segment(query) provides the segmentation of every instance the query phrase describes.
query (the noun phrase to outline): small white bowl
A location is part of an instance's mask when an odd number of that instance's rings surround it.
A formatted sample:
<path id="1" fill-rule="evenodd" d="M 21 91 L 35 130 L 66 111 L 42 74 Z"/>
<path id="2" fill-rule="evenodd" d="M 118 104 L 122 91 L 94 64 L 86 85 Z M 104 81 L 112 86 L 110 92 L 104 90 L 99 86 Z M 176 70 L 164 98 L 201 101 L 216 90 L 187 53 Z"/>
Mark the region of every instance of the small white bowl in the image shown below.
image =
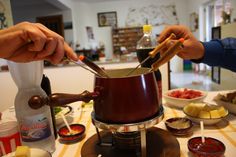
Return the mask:
<path id="1" fill-rule="evenodd" d="M 188 90 L 192 90 L 197 91 L 202 93 L 202 96 L 191 99 L 176 98 L 174 97 L 169 96 L 168 94 L 174 91 L 180 90 L 182 91 L 186 88 L 180 88 L 176 89 L 170 90 L 163 94 L 163 97 L 166 103 L 166 105 L 178 108 L 182 108 L 188 104 L 190 103 L 201 102 L 204 100 L 207 95 L 207 92 L 193 89 L 189 89 L 187 88 Z"/>
<path id="2" fill-rule="evenodd" d="M 52 155 L 48 152 L 42 149 L 36 148 L 30 148 L 30 153 L 32 157 L 52 157 Z M 11 152 L 13 153 L 10 153 L 2 157 L 15 157 L 15 152 Z"/>
<path id="3" fill-rule="evenodd" d="M 187 117 L 189 119 L 193 122 L 200 124 L 201 121 L 203 121 L 204 125 L 213 125 L 219 122 L 228 115 L 228 109 L 227 111 L 226 109 L 227 113 L 224 117 L 216 118 L 200 118 L 191 116 L 188 114 L 183 110 L 183 111 Z"/>
<path id="4" fill-rule="evenodd" d="M 219 105 L 223 106 L 231 113 L 236 114 L 236 104 L 235 104 L 228 102 L 220 100 L 218 96 L 217 95 L 214 99 L 214 100 L 218 106 Z"/>
<path id="5" fill-rule="evenodd" d="M 236 114 L 236 104 L 231 103 L 222 101 L 220 100 L 215 100 L 216 104 L 224 106 L 230 113 Z"/>

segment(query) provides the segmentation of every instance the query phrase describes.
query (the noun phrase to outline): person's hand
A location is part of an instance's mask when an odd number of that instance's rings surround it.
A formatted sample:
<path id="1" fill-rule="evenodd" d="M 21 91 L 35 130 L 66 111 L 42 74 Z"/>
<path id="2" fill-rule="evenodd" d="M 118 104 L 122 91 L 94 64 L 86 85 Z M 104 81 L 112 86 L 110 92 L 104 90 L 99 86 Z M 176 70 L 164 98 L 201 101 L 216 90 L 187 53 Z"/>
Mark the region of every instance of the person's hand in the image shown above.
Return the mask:
<path id="1" fill-rule="evenodd" d="M 184 59 L 199 59 L 203 57 L 204 55 L 204 48 L 202 44 L 197 40 L 191 32 L 186 26 L 178 25 L 174 25 L 166 28 L 164 30 L 160 35 L 158 41 L 159 43 L 163 42 L 166 38 L 168 38 L 171 33 L 173 33 L 175 34 L 177 39 L 184 38 L 185 40 L 183 44 L 183 48 L 178 52 L 178 56 Z M 171 45 L 172 44 L 167 44 L 167 46 Z"/>
<path id="2" fill-rule="evenodd" d="M 17 62 L 27 62 L 39 60 L 47 60 L 54 64 L 60 63 L 65 55 L 69 58 L 73 60 L 78 61 L 77 56 L 69 45 L 65 42 L 63 37 L 52 31 L 47 28 L 41 24 L 37 23 L 22 22 L 16 25 L 0 31 L 0 57 L 9 60 Z"/>

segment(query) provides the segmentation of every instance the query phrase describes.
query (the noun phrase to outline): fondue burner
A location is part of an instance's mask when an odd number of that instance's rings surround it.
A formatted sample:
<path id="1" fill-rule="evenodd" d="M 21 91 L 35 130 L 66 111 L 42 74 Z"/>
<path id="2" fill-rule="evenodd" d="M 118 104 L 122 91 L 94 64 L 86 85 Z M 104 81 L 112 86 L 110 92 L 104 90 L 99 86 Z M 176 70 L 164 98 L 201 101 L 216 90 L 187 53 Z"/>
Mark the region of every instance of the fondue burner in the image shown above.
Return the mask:
<path id="1" fill-rule="evenodd" d="M 122 124 L 110 124 L 102 122 L 96 119 L 94 111 L 91 115 L 92 117 L 92 121 L 96 128 L 97 133 L 88 139 L 84 144 L 81 151 L 81 157 L 95 157 L 99 156 L 99 154 L 103 157 L 159 157 L 163 156 L 180 157 L 180 151 L 179 144 L 175 137 L 168 132 L 164 130 L 154 127 L 153 126 L 160 122 L 163 118 L 164 114 L 163 113 L 163 107 L 161 107 L 159 112 L 152 118 L 148 120 L 136 123 Z M 99 131 L 100 128 L 103 131 Z"/>

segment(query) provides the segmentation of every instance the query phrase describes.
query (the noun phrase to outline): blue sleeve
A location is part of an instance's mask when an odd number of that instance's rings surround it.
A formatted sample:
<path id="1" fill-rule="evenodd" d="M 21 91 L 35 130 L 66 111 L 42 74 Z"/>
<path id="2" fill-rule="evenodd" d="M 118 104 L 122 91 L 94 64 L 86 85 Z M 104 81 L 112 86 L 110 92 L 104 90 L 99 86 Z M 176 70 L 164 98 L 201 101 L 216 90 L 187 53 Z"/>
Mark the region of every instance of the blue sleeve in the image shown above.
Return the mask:
<path id="1" fill-rule="evenodd" d="M 222 40 L 213 40 L 209 42 L 204 42 L 202 43 L 205 49 L 205 54 L 201 61 L 203 63 L 207 64 L 211 66 L 219 66 L 230 70 L 236 72 L 236 38 L 226 38 Z"/>

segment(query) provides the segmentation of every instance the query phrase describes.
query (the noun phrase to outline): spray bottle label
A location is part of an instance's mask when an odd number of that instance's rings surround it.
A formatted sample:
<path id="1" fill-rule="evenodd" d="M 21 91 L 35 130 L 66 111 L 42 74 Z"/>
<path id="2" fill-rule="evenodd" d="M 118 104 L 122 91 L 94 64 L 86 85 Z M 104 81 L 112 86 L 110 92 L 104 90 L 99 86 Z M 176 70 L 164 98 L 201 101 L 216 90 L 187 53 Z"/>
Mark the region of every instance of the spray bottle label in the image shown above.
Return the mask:
<path id="1" fill-rule="evenodd" d="M 51 131 L 48 119 L 42 114 L 38 114 L 40 115 L 24 117 L 20 124 L 20 131 L 22 139 L 22 141 L 27 142 L 32 142 L 41 140 L 46 138 L 50 136 L 51 136 Z"/>

